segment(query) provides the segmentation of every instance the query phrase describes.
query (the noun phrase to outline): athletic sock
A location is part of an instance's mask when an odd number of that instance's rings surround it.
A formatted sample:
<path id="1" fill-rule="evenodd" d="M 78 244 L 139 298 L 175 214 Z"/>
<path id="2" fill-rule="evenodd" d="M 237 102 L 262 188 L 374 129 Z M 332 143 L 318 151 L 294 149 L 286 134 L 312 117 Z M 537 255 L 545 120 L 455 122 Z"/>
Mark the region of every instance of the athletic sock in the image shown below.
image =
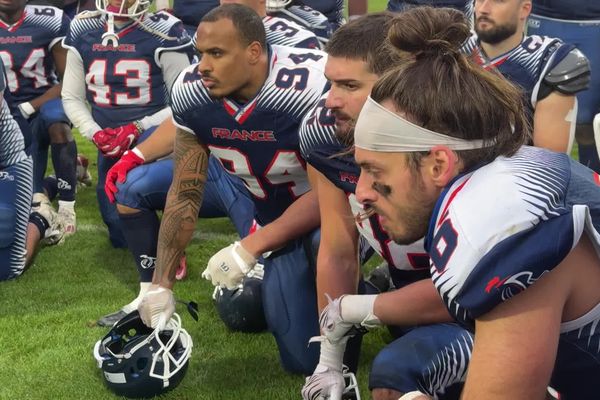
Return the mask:
<path id="1" fill-rule="evenodd" d="M 76 169 L 77 149 L 76 142 L 72 140 L 65 143 L 51 143 L 51 150 L 52 160 L 58 182 L 58 193 L 61 200 L 68 201 L 74 201 L 77 181 Z"/>
<path id="2" fill-rule="evenodd" d="M 50 201 L 52 201 L 57 197 L 58 193 L 58 181 L 56 177 L 52 175 L 45 177 L 43 181 L 43 188 L 48 197 Z"/>
<path id="3" fill-rule="evenodd" d="M 132 214 L 119 214 L 123 233 L 127 242 L 128 247 L 134 258 L 140 278 L 140 282 L 151 282 L 156 258 L 158 234 L 160 226 L 160 222 L 157 215 L 154 211 L 143 210 Z"/>

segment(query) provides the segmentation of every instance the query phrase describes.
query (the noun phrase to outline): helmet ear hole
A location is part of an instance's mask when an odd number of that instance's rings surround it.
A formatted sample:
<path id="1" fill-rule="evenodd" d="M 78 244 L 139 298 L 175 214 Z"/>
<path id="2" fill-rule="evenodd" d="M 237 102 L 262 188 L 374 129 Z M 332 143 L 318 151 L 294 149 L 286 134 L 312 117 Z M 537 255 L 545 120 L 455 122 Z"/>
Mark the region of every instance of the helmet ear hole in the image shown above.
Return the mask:
<path id="1" fill-rule="evenodd" d="M 148 358 L 144 357 L 141 357 L 136 360 L 136 365 L 137 371 L 143 371 L 145 370 L 149 363 Z"/>

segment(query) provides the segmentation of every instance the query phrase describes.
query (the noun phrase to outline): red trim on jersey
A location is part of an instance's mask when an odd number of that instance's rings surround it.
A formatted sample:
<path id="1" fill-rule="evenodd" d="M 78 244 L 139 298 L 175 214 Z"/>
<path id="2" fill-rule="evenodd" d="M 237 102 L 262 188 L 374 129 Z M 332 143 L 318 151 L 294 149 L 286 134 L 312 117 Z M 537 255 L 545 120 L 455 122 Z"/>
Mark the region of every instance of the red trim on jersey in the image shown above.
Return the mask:
<path id="1" fill-rule="evenodd" d="M 483 56 L 479 48 L 475 48 L 472 53 L 472 57 L 478 65 L 482 66 L 484 69 L 489 70 L 495 67 L 496 68 L 505 62 L 509 57 L 509 55 L 501 56 L 503 57 L 493 60 L 489 60 Z"/>
<path id="2" fill-rule="evenodd" d="M 13 32 L 17 30 L 23 23 L 26 16 L 26 10 L 24 10 L 21 16 L 17 22 L 15 24 L 11 25 L 6 24 L 4 21 L 0 20 L 0 28 L 8 30 L 9 32 Z"/>
<path id="3" fill-rule="evenodd" d="M 600 175 L 598 173 L 594 172 L 593 173 L 593 177 L 594 181 L 596 184 L 596 185 L 600 186 Z"/>
<path id="4" fill-rule="evenodd" d="M 248 108 L 241 113 L 236 119 L 239 124 L 243 124 L 251 114 L 255 108 L 257 103 L 256 99 L 255 99 Z"/>
<path id="5" fill-rule="evenodd" d="M 462 183 L 448 196 L 448 200 L 445 206 L 444 207 L 443 212 L 438 215 L 444 216 L 446 213 L 449 206 L 455 197 L 458 193 L 463 188 L 465 184 L 469 181 L 470 177 L 469 177 Z M 441 217 L 437 224 L 439 226 L 443 222 L 445 218 Z"/>
<path id="6" fill-rule="evenodd" d="M 237 111 L 237 106 L 236 108 L 233 104 L 232 105 L 228 99 L 224 98 L 223 100 L 223 104 L 225 109 L 229 115 L 235 118 Z"/>

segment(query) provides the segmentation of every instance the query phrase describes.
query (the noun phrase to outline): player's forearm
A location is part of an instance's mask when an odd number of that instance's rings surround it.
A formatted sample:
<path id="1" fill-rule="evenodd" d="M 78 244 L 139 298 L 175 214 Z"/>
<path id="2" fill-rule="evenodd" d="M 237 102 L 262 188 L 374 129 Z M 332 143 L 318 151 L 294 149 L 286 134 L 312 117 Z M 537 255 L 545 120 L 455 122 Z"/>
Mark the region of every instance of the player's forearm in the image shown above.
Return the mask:
<path id="1" fill-rule="evenodd" d="M 174 155 L 174 171 L 173 180 L 167 196 L 167 201 L 160 228 L 157 250 L 157 263 L 152 282 L 167 288 L 172 288 L 175 281 L 175 272 L 184 250 L 191 239 L 194 231 L 202 199 L 204 186 L 206 180 L 208 164 L 208 152 L 203 146 L 199 144 L 195 136 L 182 130 L 177 130 Z"/>
<path id="2" fill-rule="evenodd" d="M 61 92 L 62 86 L 61 84 L 57 84 L 46 91 L 46 92 L 34 99 L 29 102 L 36 111 L 39 111 L 40 107 L 45 103 L 50 100 L 61 97 Z"/>
<path id="3" fill-rule="evenodd" d="M 281 216 L 274 221 L 245 238 L 241 242 L 242 246 L 250 253 L 256 257 L 265 252 L 275 250 L 284 246 L 290 241 L 296 239 L 313 230 L 319 226 L 320 221 L 317 197 L 312 191 L 309 191 L 289 206 Z"/>
<path id="4" fill-rule="evenodd" d="M 552 92 L 549 96 L 537 103 L 534 115 L 533 142 L 536 147 L 540 147 L 559 152 L 567 152 L 569 149 L 570 141 L 574 137 L 577 117 L 577 105 L 575 96 L 569 96 L 561 94 L 557 92 Z"/>
<path id="5" fill-rule="evenodd" d="M 320 246 L 317 262 L 317 273 L 316 278 L 317 286 L 318 306 L 320 313 L 327 304 L 326 293 L 333 299 L 345 294 L 356 294 L 359 275 L 359 264 L 356 254 L 352 257 L 335 255 L 327 252 Z"/>
<path id="6" fill-rule="evenodd" d="M 382 323 L 388 325 L 409 326 L 430 324 L 448 322 L 452 322 L 453 320 L 438 293 L 433 283 L 430 279 L 424 279 L 396 290 L 378 295 L 374 304 L 374 313 Z"/>
<path id="7" fill-rule="evenodd" d="M 169 191 L 167 198 L 167 207 L 164 212 L 160 227 L 157 250 L 157 261 L 155 271 L 153 277 L 153 283 L 171 289 L 173 288 L 175 281 L 175 275 L 177 267 L 185 249 L 189 243 L 192 237 L 197 219 L 199 207 L 195 207 L 188 201 L 182 201 L 179 199 L 180 193 Z M 201 190 L 195 190 L 193 192 L 189 192 L 184 196 L 201 197 Z"/>
<path id="8" fill-rule="evenodd" d="M 63 81 L 61 94 L 65 112 L 75 127 L 77 127 L 82 135 L 90 140 L 94 134 L 102 129 L 94 120 L 88 108 L 87 101 L 85 95 L 85 78 L 83 70 L 83 62 L 73 51 L 69 51 L 67 55 L 67 65 L 65 71 L 65 78 Z"/>
<path id="9" fill-rule="evenodd" d="M 147 139 L 135 147 L 144 155 L 145 162 L 150 162 L 167 155 L 173 151 L 176 133 L 176 128 L 171 118 L 166 118 Z"/>

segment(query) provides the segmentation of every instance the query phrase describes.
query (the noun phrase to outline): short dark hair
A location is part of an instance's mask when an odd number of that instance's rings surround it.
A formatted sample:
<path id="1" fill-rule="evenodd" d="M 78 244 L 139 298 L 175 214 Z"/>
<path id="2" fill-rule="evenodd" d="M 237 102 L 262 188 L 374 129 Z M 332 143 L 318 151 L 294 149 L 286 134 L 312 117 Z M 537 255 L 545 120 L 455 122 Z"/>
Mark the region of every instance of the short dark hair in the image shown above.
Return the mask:
<path id="1" fill-rule="evenodd" d="M 231 20 L 238 33 L 241 42 L 246 46 L 256 41 L 266 50 L 266 35 L 263 22 L 259 15 L 251 8 L 247 6 L 238 4 L 225 4 L 213 9 L 202 18 L 201 22 L 215 22 L 225 18 Z"/>
<path id="2" fill-rule="evenodd" d="M 362 60 L 367 63 L 369 71 L 377 75 L 381 75 L 388 69 L 394 65 L 397 51 L 389 47 L 386 40 L 391 22 L 394 18 L 394 14 L 390 12 L 380 12 L 366 15 L 356 19 L 341 27 L 333 34 L 326 46 L 326 51 L 330 57 L 340 57 L 357 60 Z"/>
<path id="3" fill-rule="evenodd" d="M 530 138 L 530 127 L 526 117 L 522 92 L 498 73 L 487 71 L 459 52 L 459 48 L 470 35 L 470 31 L 461 12 L 444 8 L 416 7 L 398 14 L 389 30 L 389 42 L 400 51 L 413 56 L 403 58 L 396 68 L 386 72 L 373 87 L 371 97 L 378 103 L 388 99 L 413 122 L 428 129 L 453 137 L 469 140 L 483 140 L 486 146 L 480 149 L 457 152 L 467 169 L 477 164 L 490 162 L 500 155 L 511 156 Z M 413 168 L 419 165 L 421 153 L 410 153 L 409 162 Z"/>

